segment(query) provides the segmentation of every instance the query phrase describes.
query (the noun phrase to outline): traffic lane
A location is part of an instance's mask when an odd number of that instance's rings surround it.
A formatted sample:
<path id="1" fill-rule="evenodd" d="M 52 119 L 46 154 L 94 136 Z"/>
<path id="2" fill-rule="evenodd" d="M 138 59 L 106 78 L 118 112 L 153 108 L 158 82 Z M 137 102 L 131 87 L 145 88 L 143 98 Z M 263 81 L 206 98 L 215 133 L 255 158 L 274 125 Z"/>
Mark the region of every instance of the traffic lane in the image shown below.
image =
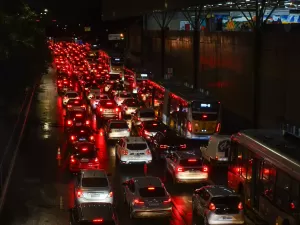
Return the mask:
<path id="1" fill-rule="evenodd" d="M 68 224 L 68 215 L 65 211 L 60 209 L 60 200 L 62 195 L 61 191 L 65 188 L 65 183 L 61 182 L 56 160 L 56 150 L 64 129 L 57 124 L 61 124 L 60 117 L 61 112 L 57 105 L 57 99 L 55 85 L 53 82 L 53 72 L 43 76 L 40 86 L 34 98 L 23 140 L 20 147 L 12 177 L 2 212 L 0 216 L 1 224 L 46 224 Z"/>

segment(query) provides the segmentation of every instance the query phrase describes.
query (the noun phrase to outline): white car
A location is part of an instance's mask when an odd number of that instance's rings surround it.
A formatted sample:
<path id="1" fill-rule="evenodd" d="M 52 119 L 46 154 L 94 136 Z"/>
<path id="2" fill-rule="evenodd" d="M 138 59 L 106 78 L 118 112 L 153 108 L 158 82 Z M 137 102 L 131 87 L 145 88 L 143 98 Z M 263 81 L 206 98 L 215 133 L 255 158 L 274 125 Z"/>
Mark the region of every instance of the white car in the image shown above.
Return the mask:
<path id="1" fill-rule="evenodd" d="M 90 104 L 93 109 L 96 109 L 98 104 L 101 100 L 108 100 L 110 99 L 108 95 L 106 94 L 98 94 L 96 95 L 90 100 Z"/>
<path id="2" fill-rule="evenodd" d="M 71 99 L 80 99 L 80 97 L 78 93 L 73 91 L 69 91 L 67 92 L 66 92 L 63 98 L 63 105 L 67 105 L 68 101 Z"/>
<path id="3" fill-rule="evenodd" d="M 119 141 L 116 145 L 116 154 L 117 162 L 124 164 L 149 163 L 151 163 L 152 159 L 152 155 L 149 147 L 146 141 L 146 140 L 141 137 L 126 137 L 128 138 L 123 138 L 119 140 Z"/>
<path id="4" fill-rule="evenodd" d="M 119 93 L 115 95 L 114 99 L 118 106 L 120 106 L 123 102 L 124 100 L 132 98 L 131 94 L 126 92 L 126 91 Z"/>
<path id="5" fill-rule="evenodd" d="M 125 137 L 129 137 L 130 135 L 130 130 L 128 125 L 126 121 L 124 120 L 109 120 L 107 124 L 104 129 L 105 129 L 106 134 L 108 139 L 117 139 Z"/>

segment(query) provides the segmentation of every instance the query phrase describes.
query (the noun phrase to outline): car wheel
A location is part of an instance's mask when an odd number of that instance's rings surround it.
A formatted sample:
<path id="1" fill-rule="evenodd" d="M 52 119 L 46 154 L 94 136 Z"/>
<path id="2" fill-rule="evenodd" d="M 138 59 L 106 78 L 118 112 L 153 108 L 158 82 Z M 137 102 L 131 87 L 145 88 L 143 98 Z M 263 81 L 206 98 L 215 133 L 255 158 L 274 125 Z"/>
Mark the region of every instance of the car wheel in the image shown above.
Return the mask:
<path id="1" fill-rule="evenodd" d="M 205 216 L 204 219 L 204 223 L 203 224 L 205 225 L 209 225 L 208 220 Z"/>

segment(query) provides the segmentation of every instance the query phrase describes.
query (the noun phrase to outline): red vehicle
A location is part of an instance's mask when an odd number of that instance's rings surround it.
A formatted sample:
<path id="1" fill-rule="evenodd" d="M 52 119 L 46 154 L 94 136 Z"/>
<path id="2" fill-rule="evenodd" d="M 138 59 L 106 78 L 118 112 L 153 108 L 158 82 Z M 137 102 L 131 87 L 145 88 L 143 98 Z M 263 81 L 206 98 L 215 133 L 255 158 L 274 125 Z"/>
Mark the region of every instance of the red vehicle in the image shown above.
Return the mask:
<path id="1" fill-rule="evenodd" d="M 100 169 L 100 165 L 98 157 L 98 150 L 95 145 L 94 143 L 86 142 L 79 143 L 81 142 L 74 144 L 70 158 L 69 167 L 70 172 L 78 172 L 83 169 Z"/>

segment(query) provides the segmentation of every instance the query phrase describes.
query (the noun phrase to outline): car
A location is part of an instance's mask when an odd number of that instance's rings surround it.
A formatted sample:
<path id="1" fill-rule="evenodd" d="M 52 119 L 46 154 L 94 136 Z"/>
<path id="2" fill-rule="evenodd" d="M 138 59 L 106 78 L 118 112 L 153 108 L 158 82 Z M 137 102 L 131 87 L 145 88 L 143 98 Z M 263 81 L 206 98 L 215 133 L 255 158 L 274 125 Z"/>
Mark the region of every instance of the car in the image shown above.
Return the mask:
<path id="1" fill-rule="evenodd" d="M 141 107 L 141 104 L 137 99 L 133 98 L 128 98 L 130 99 L 126 99 L 122 102 L 121 107 L 121 109 L 123 113 L 123 115 L 129 116 L 129 115 L 131 116 L 135 111 Z"/>
<path id="2" fill-rule="evenodd" d="M 70 225 L 91 225 L 95 224 L 108 225 L 117 225 L 119 224 L 117 214 L 111 204 L 103 203 L 84 203 L 80 204 L 74 206 L 76 207 L 71 208 L 70 213 Z"/>
<path id="3" fill-rule="evenodd" d="M 123 138 L 118 141 L 115 148 L 115 152 L 117 163 L 120 163 L 125 165 L 130 164 L 138 164 L 142 163 L 143 164 L 147 164 L 151 163 L 152 159 L 152 155 L 149 147 L 146 141 L 141 137 L 126 137 L 128 138 Z"/>
<path id="4" fill-rule="evenodd" d="M 159 121 L 144 121 L 138 126 L 137 127 L 137 131 L 139 135 L 140 136 L 144 137 L 147 140 L 149 140 L 156 135 L 157 132 L 168 132 L 169 130 L 168 126 L 167 126 L 163 123 Z"/>
<path id="5" fill-rule="evenodd" d="M 102 100 L 98 103 L 97 107 L 96 112 L 98 116 L 102 119 L 119 119 L 121 116 L 120 109 L 113 100 Z"/>
<path id="6" fill-rule="evenodd" d="M 85 126 L 90 127 L 91 125 L 91 120 L 87 114 L 88 113 L 76 113 L 72 120 L 67 120 L 67 126 L 65 128 L 66 131 L 70 130 L 70 128 L 76 127 L 80 127 Z"/>
<path id="7" fill-rule="evenodd" d="M 126 91 L 123 85 L 124 84 L 119 83 L 115 83 L 111 85 L 108 91 L 109 94 L 110 92 L 111 97 L 114 98 L 114 96 L 120 93 L 124 93 L 122 92 Z"/>
<path id="8" fill-rule="evenodd" d="M 73 127 L 74 123 L 73 125 L 74 118 L 78 117 L 80 118 L 87 117 L 87 114 L 84 108 L 79 109 L 75 110 L 74 108 L 68 108 L 70 109 L 66 111 L 66 115 L 64 116 L 64 120 L 65 130 L 67 130 L 72 127 Z"/>
<path id="9" fill-rule="evenodd" d="M 229 188 L 221 185 L 208 185 L 195 190 L 192 197 L 193 218 L 195 222 L 206 224 L 245 224 L 243 205 L 241 197 L 235 192 Z"/>
<path id="10" fill-rule="evenodd" d="M 151 216 L 154 217 L 172 217 L 172 202 L 170 194 L 166 190 L 164 185 L 159 177 L 146 176 L 144 177 L 136 177 L 129 180 L 123 183 L 124 189 L 124 200 L 128 205 L 130 218 L 147 218 Z"/>
<path id="11" fill-rule="evenodd" d="M 189 143 L 187 139 L 183 137 L 178 135 L 176 132 L 172 131 L 167 131 L 169 132 L 157 132 L 155 136 L 151 138 L 150 143 L 150 147 L 154 155 L 156 160 L 164 159 L 168 154 L 178 151 L 184 151 L 190 148 Z"/>
<path id="12" fill-rule="evenodd" d="M 63 105 L 66 106 L 69 100 L 72 99 L 78 99 L 76 100 L 80 99 L 80 97 L 78 93 L 74 91 L 67 91 L 64 96 L 63 99 Z"/>
<path id="13" fill-rule="evenodd" d="M 203 162 L 203 158 L 198 155 L 194 154 L 196 153 L 192 151 L 185 151 L 183 152 L 177 151 L 166 156 L 166 171 L 172 178 L 172 180 L 174 184 L 179 183 L 197 183 L 203 181 L 207 181 L 209 172 L 208 168 Z"/>
<path id="14" fill-rule="evenodd" d="M 130 130 L 126 121 L 124 120 L 109 120 L 105 126 L 104 128 L 106 135 L 107 139 L 119 139 L 123 137 L 129 137 L 130 135 Z"/>
<path id="15" fill-rule="evenodd" d="M 78 204 L 84 203 L 99 202 L 107 203 L 112 204 L 114 203 L 113 193 L 107 174 L 105 170 L 97 169 L 98 170 L 94 169 L 95 170 L 81 170 L 81 171 L 78 175 L 75 180 L 75 202 Z"/>
<path id="16" fill-rule="evenodd" d="M 72 144 L 74 144 L 78 142 L 84 142 L 88 141 L 95 142 L 95 138 L 94 135 L 95 131 L 93 131 L 90 127 L 82 126 L 77 126 L 79 127 L 74 127 L 70 129 L 68 135 L 67 133 L 68 138 L 68 142 Z"/>
<path id="17" fill-rule="evenodd" d="M 110 99 L 108 95 L 106 94 L 97 94 L 91 99 L 90 100 L 90 104 L 93 109 L 96 109 L 97 107 L 97 106 L 101 100 L 108 100 Z"/>
<path id="18" fill-rule="evenodd" d="M 79 142 L 75 144 L 74 145 L 71 151 L 69 167 L 70 172 L 78 172 L 83 169 L 100 169 L 100 165 L 98 157 L 98 150 L 95 145 L 94 143 L 88 142 Z"/>
<path id="19" fill-rule="evenodd" d="M 120 106 L 123 102 L 123 101 L 127 99 L 131 99 L 132 97 L 132 95 L 131 94 L 126 92 L 127 91 L 122 91 L 124 92 L 117 93 L 114 98 L 114 99 L 117 104 L 118 105 Z"/>
<path id="20" fill-rule="evenodd" d="M 131 119 L 133 127 L 141 124 L 141 122 L 146 121 L 151 121 L 156 120 L 156 118 L 154 110 L 149 108 L 143 108 L 135 111 L 133 115 L 132 113 L 132 119 Z"/>
<path id="21" fill-rule="evenodd" d="M 79 111 L 83 109 L 85 110 L 86 108 L 86 104 L 82 101 L 84 100 L 78 99 L 70 99 L 67 104 L 67 110 L 71 110 L 69 109 L 75 110 L 79 110 Z"/>
<path id="22" fill-rule="evenodd" d="M 93 98 L 95 95 L 100 94 L 100 87 L 99 89 L 98 85 L 94 84 L 90 87 L 89 92 L 87 95 L 87 97 L 89 100 Z"/>

